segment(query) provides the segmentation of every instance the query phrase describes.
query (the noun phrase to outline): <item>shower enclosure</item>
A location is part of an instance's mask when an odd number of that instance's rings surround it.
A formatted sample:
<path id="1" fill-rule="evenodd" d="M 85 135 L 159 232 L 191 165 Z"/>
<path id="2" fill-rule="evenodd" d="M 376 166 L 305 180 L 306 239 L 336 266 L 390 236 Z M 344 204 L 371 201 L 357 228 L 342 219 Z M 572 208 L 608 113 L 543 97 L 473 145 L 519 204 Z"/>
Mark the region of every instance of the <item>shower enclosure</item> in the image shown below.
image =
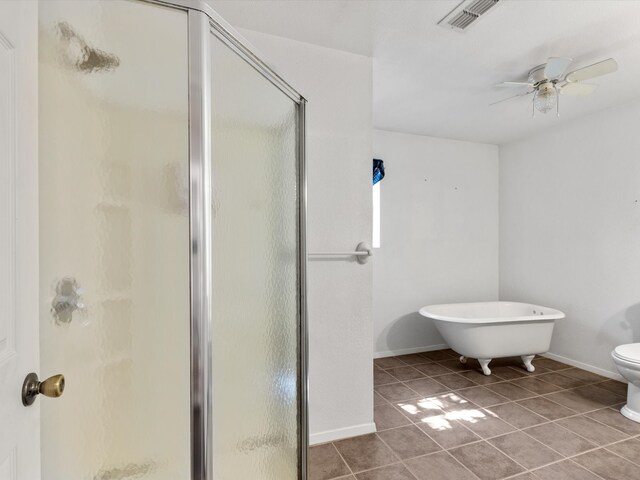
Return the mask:
<path id="1" fill-rule="evenodd" d="M 279 77 L 205 3 L 184 1 L 88 0 L 83 2 L 50 0 L 39 5 L 40 295 L 40 375 L 64 374 L 67 388 L 59 399 L 39 398 L 34 408 L 41 408 L 41 459 L 43 480 L 107 480 L 143 478 L 162 480 L 281 480 L 306 478 L 307 424 L 305 294 L 305 229 L 304 98 Z"/>

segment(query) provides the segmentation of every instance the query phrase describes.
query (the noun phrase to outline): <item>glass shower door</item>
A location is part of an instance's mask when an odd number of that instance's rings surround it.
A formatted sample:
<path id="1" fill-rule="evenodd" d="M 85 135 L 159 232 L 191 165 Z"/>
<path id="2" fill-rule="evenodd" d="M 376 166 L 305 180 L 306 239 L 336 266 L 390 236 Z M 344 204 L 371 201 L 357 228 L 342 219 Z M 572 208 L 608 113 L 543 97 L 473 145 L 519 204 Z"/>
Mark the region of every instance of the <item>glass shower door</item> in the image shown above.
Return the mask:
<path id="1" fill-rule="evenodd" d="M 301 228 L 304 209 L 300 208 L 302 100 L 202 11 L 171 7 L 151 1 L 52 0 L 39 3 L 40 375 L 44 377 L 60 373 L 66 377 L 66 388 L 61 399 L 38 401 L 33 408 L 41 408 L 41 454 L 43 480 L 75 480 L 290 480 L 302 477 L 306 443 L 303 300 L 304 256 Z M 195 71 L 212 80 L 200 86 Z"/>
<path id="2" fill-rule="evenodd" d="M 300 299 L 299 295 L 298 150 L 298 105 L 212 32 L 211 38 L 212 178 L 212 278 L 213 479 L 289 480 L 298 478 L 301 414 L 298 407 Z"/>
<path id="3" fill-rule="evenodd" d="M 47 480 L 121 480 L 126 479 L 183 480 L 190 478 L 190 303 L 189 280 L 190 242 L 189 232 L 188 27 L 186 12 L 140 1 L 40 1 L 39 63 L 40 107 L 40 360 L 42 377 L 60 373 L 66 376 L 66 388 L 62 398 L 39 400 L 33 408 L 41 408 L 41 441 L 42 479 Z"/>

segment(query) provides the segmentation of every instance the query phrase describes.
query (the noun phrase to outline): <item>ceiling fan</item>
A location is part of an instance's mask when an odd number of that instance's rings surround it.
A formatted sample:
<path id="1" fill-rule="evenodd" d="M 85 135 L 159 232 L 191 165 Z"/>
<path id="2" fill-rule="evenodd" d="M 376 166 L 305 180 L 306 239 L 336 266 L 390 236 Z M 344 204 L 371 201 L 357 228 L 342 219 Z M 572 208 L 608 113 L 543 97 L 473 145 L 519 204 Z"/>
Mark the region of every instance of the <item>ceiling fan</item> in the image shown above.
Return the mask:
<path id="1" fill-rule="evenodd" d="M 527 87 L 526 91 L 491 104 L 492 105 L 508 100 L 533 94 L 532 108 L 533 116 L 535 116 L 535 109 L 542 113 L 547 113 L 555 107 L 559 117 L 559 94 L 568 95 L 588 95 L 595 90 L 596 85 L 580 82 L 600 76 L 615 72 L 618 67 L 617 62 L 612 58 L 607 59 L 565 74 L 572 62 L 572 58 L 562 57 L 550 57 L 547 62 L 530 70 L 526 82 L 504 82 L 497 85 L 498 87 L 517 88 Z"/>

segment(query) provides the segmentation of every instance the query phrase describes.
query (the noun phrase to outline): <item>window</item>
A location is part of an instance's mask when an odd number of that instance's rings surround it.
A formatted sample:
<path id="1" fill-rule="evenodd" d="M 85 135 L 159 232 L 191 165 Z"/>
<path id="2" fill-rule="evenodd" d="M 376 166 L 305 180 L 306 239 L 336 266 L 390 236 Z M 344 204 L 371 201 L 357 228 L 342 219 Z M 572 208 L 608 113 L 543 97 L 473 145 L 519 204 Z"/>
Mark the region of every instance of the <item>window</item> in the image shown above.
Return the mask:
<path id="1" fill-rule="evenodd" d="M 373 158 L 373 187 L 372 192 L 373 206 L 372 211 L 373 213 L 372 228 L 373 233 L 372 238 L 372 248 L 380 248 L 381 242 L 381 207 L 380 203 L 381 189 L 380 183 L 385 176 L 384 160 Z"/>
<path id="2" fill-rule="evenodd" d="M 373 216 L 372 227 L 373 233 L 372 244 L 373 248 L 380 248 L 381 238 L 381 230 L 380 219 L 381 215 L 380 208 L 380 203 L 381 183 L 380 181 L 373 185 L 372 193 L 373 191 Z"/>

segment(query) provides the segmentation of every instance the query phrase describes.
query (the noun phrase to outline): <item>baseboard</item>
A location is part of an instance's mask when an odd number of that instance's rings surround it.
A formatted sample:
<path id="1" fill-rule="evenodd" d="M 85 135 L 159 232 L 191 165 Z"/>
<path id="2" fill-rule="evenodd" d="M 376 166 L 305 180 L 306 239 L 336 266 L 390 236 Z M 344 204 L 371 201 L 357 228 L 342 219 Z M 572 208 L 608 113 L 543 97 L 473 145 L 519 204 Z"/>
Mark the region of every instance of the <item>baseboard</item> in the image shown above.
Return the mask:
<path id="1" fill-rule="evenodd" d="M 542 356 L 591 372 L 611 379 L 621 381 L 627 383 L 625 379 L 620 375 L 616 373 L 606 370 L 559 355 L 548 352 L 540 356 Z"/>
<path id="2" fill-rule="evenodd" d="M 403 349 L 393 350 L 377 352 L 374 353 L 374 358 L 381 358 L 409 354 L 426 352 L 438 350 L 445 349 L 449 348 L 447 344 L 439 344 L 435 345 L 426 346 Z"/>
<path id="3" fill-rule="evenodd" d="M 332 430 L 311 434 L 309 440 L 310 445 L 315 445 L 352 437 L 376 432 L 376 427 L 375 423 L 366 423 L 368 424 L 355 425 L 355 426 Z"/>

